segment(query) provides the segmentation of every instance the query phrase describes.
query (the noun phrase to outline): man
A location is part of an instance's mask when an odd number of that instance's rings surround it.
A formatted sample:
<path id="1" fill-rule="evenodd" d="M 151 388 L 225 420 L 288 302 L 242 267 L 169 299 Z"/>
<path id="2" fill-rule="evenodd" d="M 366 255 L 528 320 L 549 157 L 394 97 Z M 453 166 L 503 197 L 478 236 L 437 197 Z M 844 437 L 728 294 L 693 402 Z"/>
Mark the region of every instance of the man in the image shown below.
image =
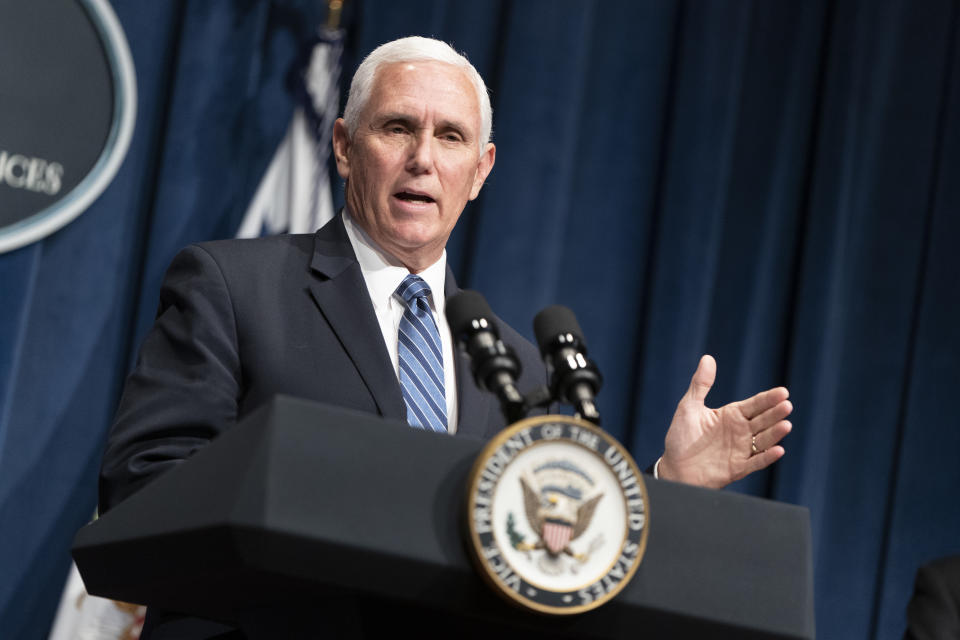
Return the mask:
<path id="1" fill-rule="evenodd" d="M 129 378 L 107 446 L 101 476 L 100 508 L 104 511 L 198 450 L 275 393 L 286 393 L 404 420 L 416 426 L 487 438 L 506 425 L 492 396 L 475 389 L 463 357 L 454 350 L 443 312 L 445 297 L 457 290 L 444 255 L 446 242 L 468 200 L 476 198 L 495 162 L 495 147 L 490 141 L 491 111 L 486 88 L 471 64 L 441 41 L 406 37 L 379 47 L 364 60 L 354 77 L 344 115 L 334 126 L 333 143 L 338 172 L 345 181 L 346 211 L 312 236 L 288 236 L 192 245 L 175 258 L 164 282 L 156 324 L 144 342 L 137 365 Z M 777 443 L 789 432 L 787 391 L 780 387 L 713 411 L 703 405 L 716 373 L 712 357 L 704 356 L 670 426 L 657 470 L 660 477 L 717 488 L 776 461 L 784 452 Z M 524 371 L 517 384 L 524 392 L 545 381 L 537 349 L 501 322 L 501 337 L 517 351 Z M 423 294 L 412 301 L 403 295 L 413 287 Z M 410 370 L 411 350 L 422 368 Z M 420 340 L 411 347 L 411 326 Z M 414 384 L 421 377 L 431 377 L 431 384 Z"/>
<path id="2" fill-rule="evenodd" d="M 948 640 L 960 637 L 960 554 L 938 558 L 920 567 L 916 575 L 913 595 L 907 606 L 907 628 L 904 635 L 904 640 Z"/>

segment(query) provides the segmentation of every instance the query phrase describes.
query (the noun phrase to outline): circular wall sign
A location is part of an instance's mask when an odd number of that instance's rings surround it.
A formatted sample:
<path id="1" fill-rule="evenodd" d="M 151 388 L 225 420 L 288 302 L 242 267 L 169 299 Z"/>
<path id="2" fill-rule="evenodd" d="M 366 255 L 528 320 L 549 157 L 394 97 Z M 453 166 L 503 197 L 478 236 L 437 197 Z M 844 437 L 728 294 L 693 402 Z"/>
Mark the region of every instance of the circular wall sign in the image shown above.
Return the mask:
<path id="1" fill-rule="evenodd" d="M 0 28 L 0 75 L 0 252 L 12 250 L 51 234 L 78 216 L 99 196 L 115 175 L 129 146 L 134 126 L 136 106 L 136 84 L 132 58 L 119 22 L 107 0 L 34 0 L 5 3 Z"/>
<path id="2" fill-rule="evenodd" d="M 467 520 L 472 554 L 481 574 L 496 591 L 515 604 L 546 614 L 570 614 L 584 612 L 604 604 L 624 588 L 636 572 L 645 551 L 649 518 L 647 493 L 640 472 L 628 452 L 610 435 L 584 420 L 550 414 L 524 420 L 503 431 L 480 453 L 469 478 Z"/>

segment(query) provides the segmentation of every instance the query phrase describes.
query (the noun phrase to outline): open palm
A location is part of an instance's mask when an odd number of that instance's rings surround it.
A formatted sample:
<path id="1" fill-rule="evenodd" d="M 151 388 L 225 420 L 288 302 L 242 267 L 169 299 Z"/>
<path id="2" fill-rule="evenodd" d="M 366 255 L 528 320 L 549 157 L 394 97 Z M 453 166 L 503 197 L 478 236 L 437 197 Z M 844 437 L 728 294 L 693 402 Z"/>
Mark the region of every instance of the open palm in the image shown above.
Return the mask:
<path id="1" fill-rule="evenodd" d="M 768 466 L 784 455 L 785 449 L 778 444 L 792 429 L 791 423 L 785 419 L 792 411 L 788 390 L 783 387 L 769 389 L 744 400 L 731 403 L 717 409 L 705 407 L 705 399 L 716 378 L 716 362 L 710 355 L 703 355 L 687 391 L 680 401 L 666 436 L 664 454 L 660 461 L 658 472 L 661 478 L 712 488 L 720 488 L 753 472 Z"/>

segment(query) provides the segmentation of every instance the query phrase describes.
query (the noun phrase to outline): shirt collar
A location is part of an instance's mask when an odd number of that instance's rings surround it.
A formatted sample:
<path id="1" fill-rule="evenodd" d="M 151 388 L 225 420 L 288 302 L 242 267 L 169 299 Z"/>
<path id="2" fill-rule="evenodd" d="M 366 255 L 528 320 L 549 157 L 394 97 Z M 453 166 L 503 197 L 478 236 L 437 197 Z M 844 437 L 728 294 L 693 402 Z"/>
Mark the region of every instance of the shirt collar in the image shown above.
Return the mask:
<path id="1" fill-rule="evenodd" d="M 353 219 L 348 209 L 344 208 L 343 221 L 347 235 L 358 261 L 375 309 L 379 309 L 389 305 L 398 286 L 409 273 L 408 269 L 396 258 L 383 250 Z M 416 274 L 427 283 L 431 290 L 432 309 L 443 318 L 445 300 L 443 294 L 446 275 L 446 253 L 445 248 L 440 258 L 426 269 Z"/>

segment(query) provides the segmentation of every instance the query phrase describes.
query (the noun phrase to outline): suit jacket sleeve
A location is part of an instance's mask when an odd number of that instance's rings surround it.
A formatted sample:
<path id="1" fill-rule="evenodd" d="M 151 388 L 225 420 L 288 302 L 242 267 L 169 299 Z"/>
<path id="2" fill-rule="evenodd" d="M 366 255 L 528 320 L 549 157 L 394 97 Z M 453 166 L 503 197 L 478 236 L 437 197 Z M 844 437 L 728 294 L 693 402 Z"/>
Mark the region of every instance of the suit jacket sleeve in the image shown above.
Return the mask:
<path id="1" fill-rule="evenodd" d="M 156 322 L 143 343 L 134 371 L 128 378 L 107 443 L 100 474 L 100 511 L 105 511 L 139 489 L 159 474 L 187 458 L 236 422 L 242 375 L 238 352 L 236 327 L 230 293 L 218 265 L 206 250 L 192 245 L 179 253 L 172 262 L 162 286 Z"/>
<path id="2" fill-rule="evenodd" d="M 916 577 L 914 593 L 907 607 L 907 618 L 908 622 L 905 640 L 943 640 L 960 638 L 960 556 L 952 556 L 937 560 L 920 568 Z"/>

